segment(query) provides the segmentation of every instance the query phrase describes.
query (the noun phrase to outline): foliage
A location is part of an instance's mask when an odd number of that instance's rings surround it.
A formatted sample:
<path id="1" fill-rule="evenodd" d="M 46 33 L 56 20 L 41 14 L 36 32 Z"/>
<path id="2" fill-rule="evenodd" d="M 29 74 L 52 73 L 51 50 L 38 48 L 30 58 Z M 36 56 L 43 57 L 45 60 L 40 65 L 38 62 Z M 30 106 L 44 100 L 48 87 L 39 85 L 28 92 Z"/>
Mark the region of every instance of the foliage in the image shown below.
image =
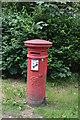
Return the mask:
<path id="1" fill-rule="evenodd" d="M 59 77 L 66 77 L 71 76 L 71 71 L 78 71 L 79 69 L 80 64 L 79 61 L 80 57 L 80 53 L 79 48 L 80 48 L 79 43 L 79 39 L 80 23 L 80 19 L 79 14 L 76 13 L 76 16 L 75 13 L 73 12 L 79 12 L 77 8 L 78 4 L 67 3 L 66 5 L 64 4 L 58 4 L 60 3 L 53 4 L 55 3 L 47 4 L 42 4 L 44 3 L 37 5 L 33 14 L 33 18 L 36 24 L 37 29 L 39 30 L 38 37 L 44 39 L 48 39 L 46 40 L 52 41 L 53 45 L 51 49 L 49 49 L 48 66 L 48 76 L 49 74 L 52 78 Z M 74 14 L 75 16 L 74 18 Z"/>
<path id="2" fill-rule="evenodd" d="M 80 69 L 80 61 L 79 63 L 80 57 L 80 53 L 79 48 L 80 50 L 79 41 L 80 33 L 79 35 L 80 28 L 80 24 L 79 3 L 46 3 L 40 2 L 38 3 L 26 3 L 26 5 L 23 5 L 23 3 L 17 3 L 19 4 L 12 3 L 8 4 L 8 9 L 5 5 L 3 8 L 3 41 L 2 39 L 3 45 L 3 75 L 5 75 L 5 76 L 10 74 L 14 75 L 21 74 L 25 77 L 26 77 L 26 67 L 27 59 L 26 61 L 27 48 L 24 47 L 24 42 L 25 40 L 38 38 L 48 40 L 52 42 L 53 44 L 52 48 L 49 49 L 48 66 L 48 76 L 53 78 L 58 77 L 66 77 L 71 76 L 71 72 L 78 72 Z M 28 8 L 28 4 L 29 6 L 29 10 L 27 10 Z"/>
<path id="3" fill-rule="evenodd" d="M 24 41 L 28 39 L 30 38 L 28 37 L 32 38 L 34 31 L 34 23 L 31 17 L 29 16 L 31 15 L 28 15 L 26 10 L 24 6 L 23 7 L 23 8 L 21 12 L 17 12 L 15 8 L 13 12 L 10 8 L 9 11 L 6 15 L 5 13 L 6 9 L 3 10 L 3 38 L 2 42 L 3 54 L 3 66 L 2 71 L 3 69 L 3 75 L 16 75 L 20 74 L 24 75 L 25 78 L 26 76 L 27 62 L 26 58 L 27 52 L 27 48 L 24 47 Z"/>

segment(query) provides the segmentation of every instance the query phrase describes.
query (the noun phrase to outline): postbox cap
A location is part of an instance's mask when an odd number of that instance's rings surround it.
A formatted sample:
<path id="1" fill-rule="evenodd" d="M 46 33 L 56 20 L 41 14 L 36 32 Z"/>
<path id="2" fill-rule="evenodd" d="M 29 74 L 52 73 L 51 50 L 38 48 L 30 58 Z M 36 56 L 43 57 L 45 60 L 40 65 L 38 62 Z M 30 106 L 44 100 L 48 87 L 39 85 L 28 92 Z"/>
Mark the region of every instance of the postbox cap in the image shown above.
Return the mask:
<path id="1" fill-rule="evenodd" d="M 24 45 L 30 47 L 48 47 L 52 46 L 52 42 L 46 41 L 48 40 L 35 39 L 33 40 L 29 40 L 24 42 Z"/>

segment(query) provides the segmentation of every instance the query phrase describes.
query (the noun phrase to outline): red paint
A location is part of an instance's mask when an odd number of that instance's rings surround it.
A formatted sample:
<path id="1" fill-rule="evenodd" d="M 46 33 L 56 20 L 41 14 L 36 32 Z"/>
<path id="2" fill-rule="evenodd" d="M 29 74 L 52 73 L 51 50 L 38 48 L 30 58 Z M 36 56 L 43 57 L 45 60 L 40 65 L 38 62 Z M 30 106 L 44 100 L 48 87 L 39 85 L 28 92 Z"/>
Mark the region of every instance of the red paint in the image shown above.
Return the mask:
<path id="1" fill-rule="evenodd" d="M 52 43 L 45 40 L 36 39 L 34 40 L 29 40 L 24 42 L 25 46 L 29 47 L 28 48 L 28 52 L 27 57 L 28 57 L 27 70 L 27 102 L 31 104 L 30 101 L 33 101 L 31 102 L 36 101 L 34 102 L 40 101 L 44 99 L 45 97 L 46 80 L 47 70 L 47 65 L 48 51 L 48 47 L 52 46 Z M 38 69 L 37 71 L 33 70 L 31 70 L 31 64 L 31 59 L 35 60 L 39 60 Z M 42 61 L 42 57 L 44 60 L 45 61 Z M 32 66 L 32 67 L 36 67 L 34 66 Z M 35 104 L 37 103 L 33 103 Z"/>

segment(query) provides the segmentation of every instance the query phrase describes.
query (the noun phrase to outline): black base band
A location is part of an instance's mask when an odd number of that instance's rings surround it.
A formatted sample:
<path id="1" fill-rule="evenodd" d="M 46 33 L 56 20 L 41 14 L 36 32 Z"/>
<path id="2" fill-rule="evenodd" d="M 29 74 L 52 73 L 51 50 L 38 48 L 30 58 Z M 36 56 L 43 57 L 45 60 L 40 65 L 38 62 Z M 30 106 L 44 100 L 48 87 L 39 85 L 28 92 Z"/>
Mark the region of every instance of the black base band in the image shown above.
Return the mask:
<path id="1" fill-rule="evenodd" d="M 26 104 L 30 105 L 31 106 L 45 106 L 46 104 L 46 98 L 43 99 L 39 101 L 36 101 L 29 99 L 26 98 Z"/>

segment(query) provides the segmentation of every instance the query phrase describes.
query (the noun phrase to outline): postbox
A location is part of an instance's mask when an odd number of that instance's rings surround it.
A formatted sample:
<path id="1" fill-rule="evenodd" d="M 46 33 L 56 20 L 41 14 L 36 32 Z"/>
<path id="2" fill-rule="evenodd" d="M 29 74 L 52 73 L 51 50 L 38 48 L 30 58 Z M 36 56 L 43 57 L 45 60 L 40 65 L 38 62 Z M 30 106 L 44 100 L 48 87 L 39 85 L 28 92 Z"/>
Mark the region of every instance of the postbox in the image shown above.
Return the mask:
<path id="1" fill-rule="evenodd" d="M 24 45 L 28 47 L 28 51 L 27 58 L 28 56 L 27 68 L 27 84 L 26 97 L 27 95 L 26 100 L 27 104 L 32 105 L 30 106 L 35 106 L 44 105 L 46 102 L 45 91 L 46 87 L 46 83 L 47 69 L 47 65 L 48 53 L 48 49 L 51 45 L 52 47 L 52 42 L 51 42 L 44 40 L 39 39 L 35 39 L 33 40 L 29 40 L 24 42 Z"/>

